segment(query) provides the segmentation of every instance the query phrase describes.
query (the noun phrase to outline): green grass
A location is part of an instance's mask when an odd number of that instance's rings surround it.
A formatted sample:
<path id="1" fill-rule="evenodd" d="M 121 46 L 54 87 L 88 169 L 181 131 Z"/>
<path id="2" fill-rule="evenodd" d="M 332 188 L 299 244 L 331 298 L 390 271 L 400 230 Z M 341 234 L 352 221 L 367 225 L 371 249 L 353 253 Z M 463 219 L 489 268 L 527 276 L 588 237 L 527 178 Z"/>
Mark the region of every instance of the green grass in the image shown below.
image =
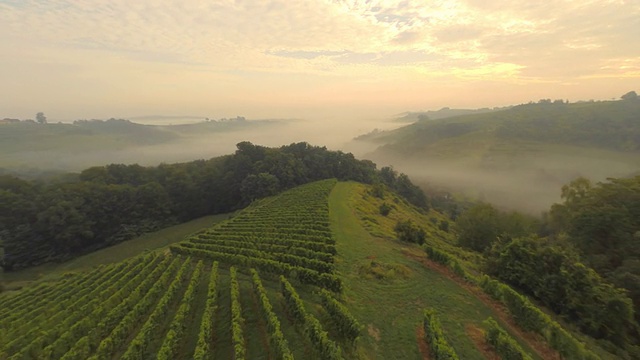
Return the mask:
<path id="1" fill-rule="evenodd" d="M 110 247 L 93 252 L 63 263 L 50 263 L 14 272 L 4 273 L 5 286 L 9 289 L 18 288 L 37 280 L 43 280 L 65 272 L 91 269 L 98 265 L 115 263 L 140 254 L 145 251 L 157 250 L 182 240 L 189 235 L 208 228 L 217 223 L 227 219 L 230 214 L 220 214 L 200 218 L 181 224 L 165 228 L 161 230 L 145 234 L 141 236 Z"/>
<path id="2" fill-rule="evenodd" d="M 332 231 L 336 237 L 338 251 L 337 266 L 345 284 L 344 299 L 347 306 L 365 327 L 363 335 L 358 341 L 358 352 L 361 358 L 380 359 L 413 359 L 421 357 L 417 342 L 417 330 L 421 323 L 422 310 L 427 307 L 435 308 L 439 314 L 447 339 L 457 352 L 461 359 L 484 359 L 482 355 L 467 335 L 465 325 L 472 324 L 480 328 L 483 320 L 490 316 L 496 317 L 493 311 L 465 289 L 437 272 L 427 269 L 420 263 L 408 257 L 407 254 L 422 254 L 421 250 L 416 246 L 370 235 L 362 225 L 354 210 L 363 197 L 364 185 L 353 183 L 338 183 L 331 194 L 329 202 Z M 388 272 L 389 276 L 381 279 L 375 276 L 367 276 L 361 271 L 371 267 L 372 262 L 379 267 L 404 270 Z"/>

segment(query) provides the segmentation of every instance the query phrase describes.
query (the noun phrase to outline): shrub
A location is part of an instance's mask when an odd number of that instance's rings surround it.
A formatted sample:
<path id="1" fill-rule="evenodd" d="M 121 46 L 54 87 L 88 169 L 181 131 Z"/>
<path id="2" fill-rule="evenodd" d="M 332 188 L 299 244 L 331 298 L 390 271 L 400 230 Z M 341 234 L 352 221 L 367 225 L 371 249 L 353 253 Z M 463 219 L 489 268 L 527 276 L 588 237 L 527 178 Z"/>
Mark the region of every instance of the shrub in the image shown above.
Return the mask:
<path id="1" fill-rule="evenodd" d="M 388 203 L 384 202 L 384 203 L 380 205 L 379 210 L 380 214 L 384 216 L 387 216 L 390 212 L 392 209 L 392 205 L 391 207 Z"/>
<path id="2" fill-rule="evenodd" d="M 447 232 L 449 231 L 449 222 L 447 220 L 444 220 L 440 221 L 438 228 L 442 231 Z"/>
<path id="3" fill-rule="evenodd" d="M 435 360 L 457 360 L 459 359 L 453 348 L 448 343 L 445 339 L 444 336 L 441 325 L 433 309 L 429 309 L 423 311 L 423 326 L 425 333 L 425 340 L 428 342 L 431 354 Z"/>
<path id="4" fill-rule="evenodd" d="M 410 220 L 403 221 L 399 221 L 394 228 L 399 240 L 409 242 L 420 244 L 424 244 L 426 236 L 426 234 L 424 230 L 416 225 Z"/>
<path id="5" fill-rule="evenodd" d="M 533 360 L 508 333 L 500 327 L 496 321 L 492 318 L 489 318 L 483 322 L 488 329 L 485 334 L 485 338 L 488 344 L 489 344 L 495 349 L 496 353 L 504 359 L 517 360 Z"/>

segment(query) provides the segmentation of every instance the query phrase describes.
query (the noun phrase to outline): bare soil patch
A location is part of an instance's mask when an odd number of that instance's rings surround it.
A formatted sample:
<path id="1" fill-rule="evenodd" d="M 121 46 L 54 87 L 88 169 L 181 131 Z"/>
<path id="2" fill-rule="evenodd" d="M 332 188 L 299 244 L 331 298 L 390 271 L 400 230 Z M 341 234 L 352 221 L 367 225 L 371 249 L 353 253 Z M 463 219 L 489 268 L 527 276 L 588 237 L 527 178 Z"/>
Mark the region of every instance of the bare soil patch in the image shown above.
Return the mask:
<path id="1" fill-rule="evenodd" d="M 501 360 L 500 356 L 496 353 L 492 347 L 485 341 L 484 333 L 482 329 L 478 327 L 474 324 L 466 324 L 465 329 L 467 334 L 476 346 L 477 350 L 481 352 L 484 357 L 488 360 Z"/>
<path id="2" fill-rule="evenodd" d="M 416 330 L 416 336 L 419 349 L 421 354 L 421 358 L 424 360 L 431 360 L 431 355 L 429 346 L 425 338 L 425 334 L 424 327 L 420 324 L 419 324 Z"/>

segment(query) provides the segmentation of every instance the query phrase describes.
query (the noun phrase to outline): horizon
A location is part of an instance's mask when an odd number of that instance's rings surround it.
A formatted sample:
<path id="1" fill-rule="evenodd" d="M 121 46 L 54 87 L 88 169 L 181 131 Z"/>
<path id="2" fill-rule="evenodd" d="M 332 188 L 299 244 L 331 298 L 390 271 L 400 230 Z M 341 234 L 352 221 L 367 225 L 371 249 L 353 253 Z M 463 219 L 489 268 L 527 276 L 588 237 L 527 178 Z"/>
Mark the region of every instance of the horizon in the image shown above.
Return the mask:
<path id="1" fill-rule="evenodd" d="M 133 116 L 110 116 L 101 118 L 91 117 L 67 118 L 50 118 L 44 113 L 49 124 L 63 123 L 64 124 L 71 124 L 76 121 L 104 121 L 112 119 L 121 120 L 125 120 L 135 123 L 147 125 L 157 125 L 161 126 L 172 125 L 194 124 L 202 122 L 208 119 L 212 121 L 218 121 L 222 119 L 234 119 L 239 116 L 245 117 L 247 121 L 275 121 L 302 122 L 320 119 L 297 117 L 258 117 L 250 118 L 246 117 L 242 114 L 238 114 L 231 116 L 226 116 L 214 117 L 205 115 L 201 116 L 190 114 L 185 115 L 177 114 L 145 114 Z M 610 97 L 601 99 L 578 99 L 571 101 L 565 98 L 542 98 L 521 103 L 507 104 L 500 106 L 458 107 L 443 106 L 426 109 L 411 109 L 391 114 L 379 114 L 376 116 L 366 116 L 373 121 L 384 122 L 395 120 L 406 115 L 441 111 L 446 110 L 484 110 L 486 109 L 498 111 L 512 108 L 518 106 L 535 104 L 547 100 L 553 101 L 558 100 L 566 101 L 566 104 L 572 104 L 594 102 L 620 101 L 622 97 Z M 0 114 L 0 120 L 5 119 L 34 120 L 35 114 L 21 118 L 17 117 L 4 116 Z M 341 121 L 344 117 L 336 116 L 326 116 L 321 118 L 322 120 L 333 121 Z M 192 122 L 172 124 L 168 122 L 174 120 L 184 120 Z M 634 90 L 630 90 L 624 93 L 632 92 L 637 92 Z"/>
<path id="2" fill-rule="evenodd" d="M 614 99 L 637 87 L 640 71 L 640 5 L 629 1 L 558 2 L 554 3 L 456 1 L 426 5 L 421 1 L 336 1 L 291 3 L 283 1 L 217 2 L 213 3 L 161 1 L 107 1 L 88 4 L 67 0 L 37 1 L 0 0 L 0 19 L 5 26 L 0 31 L 0 76 L 4 83 L 0 90 L 0 117 L 29 118 L 42 111 L 53 121 L 93 118 L 131 118 L 156 114 L 201 114 L 205 117 L 232 117 L 240 114 L 249 118 L 350 118 L 359 121 L 422 109 L 503 107 L 546 98 L 574 101 Z"/>

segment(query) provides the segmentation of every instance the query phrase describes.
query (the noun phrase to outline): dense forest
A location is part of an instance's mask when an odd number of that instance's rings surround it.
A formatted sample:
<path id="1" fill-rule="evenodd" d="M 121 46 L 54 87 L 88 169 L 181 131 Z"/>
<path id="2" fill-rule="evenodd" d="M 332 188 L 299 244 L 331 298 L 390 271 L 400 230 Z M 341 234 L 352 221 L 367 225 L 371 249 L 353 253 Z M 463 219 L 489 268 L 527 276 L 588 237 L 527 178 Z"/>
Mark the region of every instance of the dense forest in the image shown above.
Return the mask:
<path id="1" fill-rule="evenodd" d="M 5 249 L 3 268 L 10 271 L 51 261 L 60 261 L 132 238 L 142 233 L 206 215 L 230 212 L 245 206 L 254 200 L 306 183 L 322 179 L 332 178 L 370 183 L 381 182 L 394 189 L 415 205 L 426 209 L 427 201 L 424 193 L 403 174 L 398 174 L 388 167 L 377 170 L 373 162 L 354 159 L 352 154 L 329 150 L 304 143 L 296 143 L 278 148 L 268 148 L 241 141 L 234 154 L 210 159 L 151 167 L 115 164 L 89 168 L 78 174 L 72 173 L 45 180 L 26 180 L 10 175 L 0 176 L 0 237 Z"/>

